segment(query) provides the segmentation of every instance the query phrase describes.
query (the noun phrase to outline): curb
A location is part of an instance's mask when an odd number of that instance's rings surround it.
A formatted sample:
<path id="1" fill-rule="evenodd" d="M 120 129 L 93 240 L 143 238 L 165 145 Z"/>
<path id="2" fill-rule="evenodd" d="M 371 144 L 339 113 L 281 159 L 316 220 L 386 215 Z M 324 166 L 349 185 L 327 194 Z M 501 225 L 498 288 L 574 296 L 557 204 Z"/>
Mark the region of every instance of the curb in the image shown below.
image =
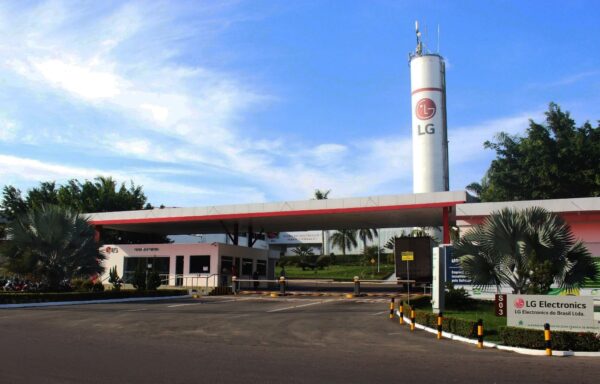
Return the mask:
<path id="1" fill-rule="evenodd" d="M 180 295 L 176 296 L 152 297 L 129 298 L 117 299 L 96 300 L 74 301 L 52 302 L 33 303 L 11 304 L 1 304 L 0 309 L 22 308 L 43 307 L 61 306 L 76 305 L 99 304 L 118 303 L 133 302 L 146 301 L 154 301 L 171 299 L 180 298 L 190 298 L 192 295 Z"/>
<path id="2" fill-rule="evenodd" d="M 491 342 L 484 341 L 483 346 L 489 348 L 494 348 L 500 350 L 515 352 L 516 353 L 534 356 L 546 356 L 545 350 L 531 349 L 519 347 L 506 346 Z M 572 356 L 577 357 L 600 357 L 600 352 L 588 352 L 566 351 L 562 351 L 552 350 L 552 356 L 561 357 L 568 357 Z M 447 339 L 458 341 L 475 345 L 477 344 L 477 340 L 464 337 L 447 332 L 442 332 L 442 336 Z M 415 328 L 434 334 L 437 334 L 437 329 L 430 328 L 418 323 L 415 323 Z M 408 324 L 410 324 L 410 318 L 404 316 L 404 321 Z M 396 309 L 395 313 L 399 318 L 399 313 Z"/>

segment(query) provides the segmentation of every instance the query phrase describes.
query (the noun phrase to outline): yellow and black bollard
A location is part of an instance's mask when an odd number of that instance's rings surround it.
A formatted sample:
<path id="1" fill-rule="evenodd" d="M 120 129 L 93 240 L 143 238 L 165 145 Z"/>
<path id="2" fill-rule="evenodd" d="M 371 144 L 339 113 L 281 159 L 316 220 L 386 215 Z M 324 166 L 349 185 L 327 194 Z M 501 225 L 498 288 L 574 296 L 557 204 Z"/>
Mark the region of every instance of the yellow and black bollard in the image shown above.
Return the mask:
<path id="1" fill-rule="evenodd" d="M 414 331 L 415 327 L 415 313 L 414 308 L 413 310 L 411 306 L 410 315 L 410 319 L 411 321 L 410 326 L 410 330 L 413 331 Z"/>
<path id="2" fill-rule="evenodd" d="M 483 320 L 481 319 L 479 319 L 477 323 L 477 332 L 478 340 L 477 347 L 480 349 L 484 348 L 483 347 L 483 337 L 484 333 L 483 326 Z"/>
<path id="3" fill-rule="evenodd" d="M 546 355 L 548 356 L 552 356 L 552 348 L 551 335 L 549 322 L 544 325 L 544 331 L 545 347 Z"/>
<path id="4" fill-rule="evenodd" d="M 395 298 L 391 298 L 390 304 L 389 309 L 390 307 L 389 319 L 393 319 L 394 315 L 394 306 Z"/>
<path id="5" fill-rule="evenodd" d="M 440 312 L 437 317 L 437 340 L 442 339 L 442 326 L 443 316 L 442 312 Z"/>
<path id="6" fill-rule="evenodd" d="M 401 301 L 398 308 L 399 310 L 399 322 L 401 325 L 404 324 L 404 316 L 403 305 L 403 301 Z"/>

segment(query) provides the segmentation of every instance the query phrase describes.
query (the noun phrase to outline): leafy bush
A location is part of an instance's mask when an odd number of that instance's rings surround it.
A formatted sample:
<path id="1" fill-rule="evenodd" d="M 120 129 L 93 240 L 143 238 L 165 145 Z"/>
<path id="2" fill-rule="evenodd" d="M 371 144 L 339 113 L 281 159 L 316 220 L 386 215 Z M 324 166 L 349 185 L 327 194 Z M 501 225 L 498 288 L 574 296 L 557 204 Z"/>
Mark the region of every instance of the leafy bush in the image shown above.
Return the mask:
<path id="1" fill-rule="evenodd" d="M 326 255 L 322 255 L 318 257 L 316 261 L 316 266 L 320 269 L 322 269 L 330 265 L 331 264 L 331 260 L 330 256 Z"/>
<path id="2" fill-rule="evenodd" d="M 451 282 L 446 284 L 445 299 L 445 305 L 447 309 L 461 310 L 465 310 L 470 309 L 476 304 L 476 300 L 470 298 L 468 292 L 463 288 L 454 288 L 454 286 Z"/>
<path id="3" fill-rule="evenodd" d="M 159 275 L 157 271 L 154 271 L 148 274 L 147 290 L 155 291 L 161 284 L 162 283 Z"/>
<path id="4" fill-rule="evenodd" d="M 589 332 L 579 332 L 551 331 L 552 349 L 557 350 L 588 351 L 600 351 L 600 335 Z M 501 327 L 500 334 L 503 344 L 510 346 L 537 349 L 545 349 L 544 331 L 540 330 L 512 327 Z"/>
<path id="5" fill-rule="evenodd" d="M 84 283 L 88 280 L 87 279 L 75 278 L 77 279 L 72 279 L 70 283 L 73 291 L 78 292 L 82 292 L 86 291 L 83 287 Z"/>
<path id="6" fill-rule="evenodd" d="M 442 327 L 444 331 L 468 338 L 477 338 L 477 321 L 466 320 L 443 316 Z M 415 311 L 415 316 L 416 322 L 431 328 L 437 329 L 437 314 L 424 311 Z M 404 312 L 410 314 L 410 308 L 408 312 Z"/>
<path id="7" fill-rule="evenodd" d="M 122 279 L 120 277 L 117 272 L 117 267 L 115 266 L 109 270 L 109 278 L 108 282 L 112 284 L 113 290 L 119 291 L 123 283 Z"/>

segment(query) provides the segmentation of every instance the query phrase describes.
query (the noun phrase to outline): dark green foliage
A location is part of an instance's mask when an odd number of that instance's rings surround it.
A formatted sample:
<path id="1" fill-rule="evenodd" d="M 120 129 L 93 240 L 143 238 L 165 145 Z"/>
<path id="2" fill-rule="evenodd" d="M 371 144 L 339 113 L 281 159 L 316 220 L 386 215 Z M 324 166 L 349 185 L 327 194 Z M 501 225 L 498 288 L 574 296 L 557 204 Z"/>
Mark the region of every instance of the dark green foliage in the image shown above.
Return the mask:
<path id="1" fill-rule="evenodd" d="M 461 336 L 469 338 L 477 338 L 477 321 L 466 320 L 448 317 L 443 317 L 442 324 L 443 331 L 452 333 Z M 432 328 L 437 329 L 437 315 L 429 311 L 415 311 L 415 316 L 416 322 L 425 326 Z M 405 313 L 410 314 L 410 308 L 407 313 L 405 308 Z"/>
<path id="2" fill-rule="evenodd" d="M 38 303 L 41 302 L 76 301 L 112 299 L 144 297 L 160 297 L 186 295 L 188 291 L 182 290 L 161 290 L 152 291 L 140 291 L 126 290 L 116 291 L 112 290 L 108 291 L 84 292 L 45 293 L 10 293 L 0 292 L 0 304 Z"/>
<path id="3" fill-rule="evenodd" d="M 31 189 L 23 197 L 21 191 L 10 185 L 4 187 L 0 204 L 0 215 L 11 221 L 25 212 L 38 210 L 43 206 L 49 204 L 67 208 L 79 213 L 85 213 L 150 209 L 152 208 L 142 190 L 142 186 L 135 186 L 132 182 L 128 189 L 123 182 L 120 187 L 115 180 L 110 177 L 99 176 L 92 181 L 87 180 L 82 183 L 75 179 L 71 180 L 64 185 L 57 186 L 55 182 L 41 182 L 39 186 Z M 164 243 L 169 241 L 166 236 L 158 235 L 129 233 L 103 229 L 101 235 L 103 243 Z"/>
<path id="4" fill-rule="evenodd" d="M 494 142 L 486 141 L 484 147 L 495 151 L 497 156 L 492 162 L 482 182 L 470 184 L 467 188 L 478 195 L 482 201 L 502 201 L 582 197 L 600 196 L 600 175 L 598 161 L 600 157 L 600 123 L 594 128 L 588 121 L 578 128 L 568 112 L 563 112 L 558 105 L 551 103 L 547 112 L 545 124 L 539 124 L 531 120 L 525 137 L 515 136 L 499 132 Z"/>
<path id="5" fill-rule="evenodd" d="M 331 260 L 330 256 L 326 255 L 321 255 L 317 258 L 316 262 L 316 266 L 320 269 L 323 269 L 331 264 Z"/>
<path id="6" fill-rule="evenodd" d="M 122 279 L 120 277 L 117 272 L 117 267 L 115 266 L 109 270 L 109 283 L 112 284 L 113 290 L 120 290 L 123 283 Z"/>
<path id="7" fill-rule="evenodd" d="M 5 259 L 5 267 L 13 273 L 30 275 L 35 279 L 48 285 L 51 290 L 58 290 L 64 281 L 68 281 L 75 277 L 85 278 L 102 273 L 104 269 L 101 265 L 101 261 L 106 257 L 98 251 L 97 244 L 94 240 L 94 232 L 87 220 L 72 210 L 50 205 L 51 206 L 41 206 L 37 209 L 16 217 L 9 225 L 7 229 L 8 241 L 4 244 L 2 252 Z"/>
<path id="8" fill-rule="evenodd" d="M 153 271 L 149 273 L 148 277 L 147 290 L 153 291 L 157 289 L 162 283 L 159 275 L 157 271 Z"/>
<path id="9" fill-rule="evenodd" d="M 136 290 L 142 291 L 146 290 L 147 274 L 148 273 L 145 266 L 143 262 L 139 262 L 134 273 L 132 278 L 130 282 Z"/>
<path id="10" fill-rule="evenodd" d="M 487 217 L 483 223 L 474 227 L 455 243 L 455 255 L 460 258 L 461 266 L 474 285 L 480 287 L 497 287 L 503 284 L 509 285 L 513 289 L 513 293 L 524 293 L 530 289 L 542 291 L 549 289 L 550 273 L 554 283 L 565 289 L 578 288 L 588 280 L 596 280 L 600 273 L 589 252 L 580 241 L 576 241 L 567 223 L 558 215 L 537 207 L 533 207 L 522 211 L 506 208 Z"/>
<path id="11" fill-rule="evenodd" d="M 600 335 L 589 332 L 577 332 L 551 331 L 552 343 L 552 349 L 557 350 L 566 351 L 570 350 L 575 351 L 600 351 Z M 539 330 L 511 327 L 501 327 L 500 334 L 503 344 L 510 346 L 537 349 L 545 349 L 544 333 L 543 329 Z"/>
<path id="12" fill-rule="evenodd" d="M 530 284 L 527 290 L 527 294 L 547 294 L 550 290 L 551 285 L 554 281 L 554 275 L 552 263 L 548 260 L 545 260 L 542 262 L 537 261 L 533 256 L 529 266 L 530 272 Z"/>
<path id="13" fill-rule="evenodd" d="M 155 290 L 162 284 L 159 273 L 153 269 L 147 269 L 146 262 L 140 261 L 137 266 L 132 278 L 130 282 L 134 287 L 136 289 L 140 291 L 148 290 L 151 291 Z"/>
<path id="14" fill-rule="evenodd" d="M 346 250 L 350 250 L 358 246 L 357 239 L 357 230 L 349 229 L 342 229 L 338 230 L 331 235 L 330 240 L 332 245 L 342 249 L 343 255 L 346 255 Z"/>
<path id="15" fill-rule="evenodd" d="M 476 300 L 472 299 L 464 288 L 455 288 L 452 283 L 446 283 L 445 300 L 445 307 L 450 310 L 465 310 L 472 309 L 475 304 L 476 304 Z"/>

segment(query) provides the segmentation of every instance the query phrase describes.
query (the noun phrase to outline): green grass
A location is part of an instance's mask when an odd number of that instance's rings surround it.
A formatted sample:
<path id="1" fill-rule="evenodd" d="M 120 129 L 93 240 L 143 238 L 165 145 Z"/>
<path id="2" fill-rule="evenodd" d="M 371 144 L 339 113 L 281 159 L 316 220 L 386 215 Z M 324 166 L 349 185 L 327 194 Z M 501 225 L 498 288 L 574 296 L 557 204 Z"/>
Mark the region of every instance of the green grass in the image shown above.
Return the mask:
<path id="1" fill-rule="evenodd" d="M 303 271 L 301 267 L 289 266 L 285 266 L 286 278 L 311 279 L 323 279 L 346 280 L 352 280 L 356 276 L 362 279 L 384 279 L 394 272 L 394 265 L 385 264 L 387 265 L 380 265 L 380 272 L 376 273 L 377 267 L 354 265 L 333 265 L 321 270 L 321 269 L 310 270 L 310 269 Z M 281 267 L 276 267 L 276 276 L 280 276 Z"/>
<path id="2" fill-rule="evenodd" d="M 506 317 L 497 317 L 494 313 L 494 302 L 478 302 L 471 310 L 459 311 L 448 310 L 444 312 L 444 316 L 452 317 L 467 320 L 471 320 L 476 321 L 480 319 L 483 319 L 485 339 L 489 341 L 500 341 L 499 331 L 500 327 L 506 326 Z"/>

